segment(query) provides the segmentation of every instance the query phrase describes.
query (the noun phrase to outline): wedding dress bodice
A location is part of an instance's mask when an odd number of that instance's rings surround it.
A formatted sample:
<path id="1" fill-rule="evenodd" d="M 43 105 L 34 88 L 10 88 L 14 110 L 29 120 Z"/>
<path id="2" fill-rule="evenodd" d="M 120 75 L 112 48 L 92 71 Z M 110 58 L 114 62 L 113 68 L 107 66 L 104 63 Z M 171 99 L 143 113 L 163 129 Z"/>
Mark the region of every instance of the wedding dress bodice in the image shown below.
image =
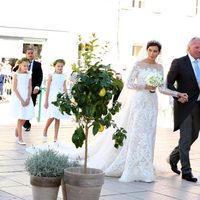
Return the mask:
<path id="1" fill-rule="evenodd" d="M 149 74 L 150 73 L 159 73 L 163 78 L 164 80 L 164 75 L 163 66 L 160 64 L 151 64 L 140 61 L 135 64 L 129 76 L 127 83 L 127 87 L 131 89 L 140 90 L 144 90 L 146 83 L 146 78 Z M 165 81 L 162 86 L 158 88 L 161 93 L 177 97 L 177 92 L 175 91 L 169 90 L 166 86 L 166 81 Z"/>

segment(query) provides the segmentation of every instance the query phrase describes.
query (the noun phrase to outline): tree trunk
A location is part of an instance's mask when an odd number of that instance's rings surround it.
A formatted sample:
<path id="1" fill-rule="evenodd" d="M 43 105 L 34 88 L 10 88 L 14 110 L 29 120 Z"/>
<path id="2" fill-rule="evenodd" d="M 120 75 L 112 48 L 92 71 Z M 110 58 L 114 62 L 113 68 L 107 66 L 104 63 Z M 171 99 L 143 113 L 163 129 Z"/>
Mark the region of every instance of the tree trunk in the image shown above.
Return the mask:
<path id="1" fill-rule="evenodd" d="M 88 134 L 89 130 L 88 123 L 86 123 L 85 128 L 85 138 L 86 136 L 85 141 L 85 151 L 84 166 L 84 174 L 87 174 L 87 165 L 88 151 Z"/>

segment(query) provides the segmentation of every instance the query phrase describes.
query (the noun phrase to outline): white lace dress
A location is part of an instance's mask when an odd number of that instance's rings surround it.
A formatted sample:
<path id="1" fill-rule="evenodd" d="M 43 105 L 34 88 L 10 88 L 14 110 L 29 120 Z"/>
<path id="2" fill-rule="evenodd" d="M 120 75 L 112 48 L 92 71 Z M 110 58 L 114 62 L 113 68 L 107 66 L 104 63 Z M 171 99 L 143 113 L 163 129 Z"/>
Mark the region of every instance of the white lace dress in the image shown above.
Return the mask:
<path id="1" fill-rule="evenodd" d="M 118 100 L 122 99 L 122 107 L 119 113 L 114 116 L 114 119 L 117 124 L 127 130 L 127 138 L 123 146 L 118 149 L 114 148 L 114 143 L 112 139 L 112 135 L 114 131 L 112 128 L 107 129 L 93 142 L 89 146 L 89 153 L 88 166 L 91 167 L 102 169 L 108 177 L 109 176 L 120 177 L 119 181 L 124 182 L 140 181 L 151 182 L 155 180 L 155 173 L 153 163 L 156 128 L 158 108 L 157 95 L 156 93 L 151 93 L 144 89 L 145 85 L 145 80 L 148 74 L 152 72 L 159 72 L 163 77 L 163 67 L 159 64 L 149 64 L 142 62 L 137 62 L 133 68 L 127 82 L 127 87 L 130 89 L 124 88 Z M 58 150 L 62 153 L 67 154 L 71 157 L 79 156 L 83 158 L 85 152 L 81 149 L 75 152 L 71 149 L 70 151 L 69 145 L 61 144 L 54 147 L 52 143 L 52 147 Z M 166 86 L 165 87 L 159 88 L 160 92 L 177 97 L 177 92 L 166 89 Z M 43 148 L 45 146 L 39 146 Z"/>

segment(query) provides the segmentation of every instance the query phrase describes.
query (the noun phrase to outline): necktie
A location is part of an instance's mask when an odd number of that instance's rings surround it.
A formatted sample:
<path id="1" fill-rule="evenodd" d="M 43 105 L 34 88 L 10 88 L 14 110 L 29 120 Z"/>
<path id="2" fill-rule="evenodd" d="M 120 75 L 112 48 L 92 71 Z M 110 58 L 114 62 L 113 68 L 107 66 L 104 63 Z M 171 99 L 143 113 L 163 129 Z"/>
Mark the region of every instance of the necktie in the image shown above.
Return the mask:
<path id="1" fill-rule="evenodd" d="M 197 80 L 200 80 L 200 67 L 198 65 L 198 61 L 196 60 L 192 63 L 194 63 L 194 67 L 195 73 Z"/>
<path id="2" fill-rule="evenodd" d="M 30 71 L 32 62 L 29 62 L 28 70 Z"/>

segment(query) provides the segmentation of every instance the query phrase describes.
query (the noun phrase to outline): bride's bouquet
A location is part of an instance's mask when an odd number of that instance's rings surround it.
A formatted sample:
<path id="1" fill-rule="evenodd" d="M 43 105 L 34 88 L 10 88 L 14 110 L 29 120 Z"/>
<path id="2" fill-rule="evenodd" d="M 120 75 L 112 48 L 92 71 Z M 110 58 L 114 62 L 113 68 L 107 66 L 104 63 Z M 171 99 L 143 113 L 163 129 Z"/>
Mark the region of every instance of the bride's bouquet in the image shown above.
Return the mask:
<path id="1" fill-rule="evenodd" d="M 148 74 L 146 78 L 146 84 L 154 87 L 160 87 L 163 83 L 163 77 L 160 73 L 154 72 L 152 72 Z M 154 90 L 150 90 L 151 93 L 153 93 L 156 91 Z"/>

